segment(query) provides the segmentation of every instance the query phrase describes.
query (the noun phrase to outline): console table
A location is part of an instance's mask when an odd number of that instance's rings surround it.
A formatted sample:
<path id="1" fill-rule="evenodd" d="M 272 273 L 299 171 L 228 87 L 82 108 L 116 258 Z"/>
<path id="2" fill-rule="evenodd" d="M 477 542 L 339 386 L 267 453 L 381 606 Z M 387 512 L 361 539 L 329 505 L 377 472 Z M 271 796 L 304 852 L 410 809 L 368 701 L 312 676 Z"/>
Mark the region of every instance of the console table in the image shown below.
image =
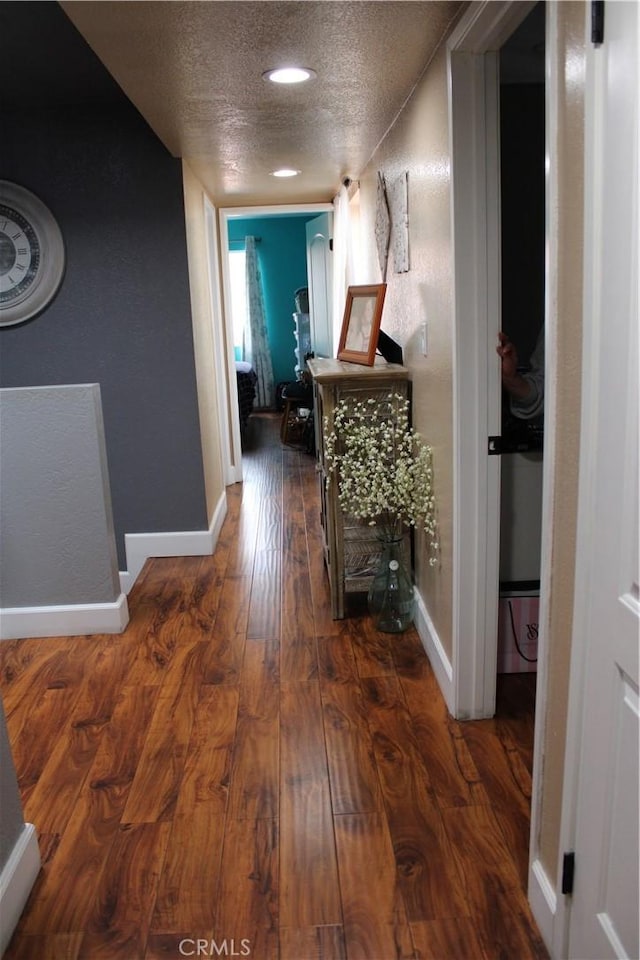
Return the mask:
<path id="1" fill-rule="evenodd" d="M 371 367 L 330 359 L 308 359 L 307 365 L 313 380 L 316 454 L 319 477 L 324 556 L 331 592 L 332 615 L 335 620 L 344 618 L 345 594 L 367 592 L 378 563 L 380 548 L 378 540 L 367 523 L 344 514 L 338 500 L 338 477 L 333 474 L 327 487 L 328 468 L 325 455 L 325 417 L 331 425 L 336 406 L 343 398 L 384 400 L 392 392 L 408 398 L 410 386 L 408 369 L 403 366 L 379 360 Z"/>

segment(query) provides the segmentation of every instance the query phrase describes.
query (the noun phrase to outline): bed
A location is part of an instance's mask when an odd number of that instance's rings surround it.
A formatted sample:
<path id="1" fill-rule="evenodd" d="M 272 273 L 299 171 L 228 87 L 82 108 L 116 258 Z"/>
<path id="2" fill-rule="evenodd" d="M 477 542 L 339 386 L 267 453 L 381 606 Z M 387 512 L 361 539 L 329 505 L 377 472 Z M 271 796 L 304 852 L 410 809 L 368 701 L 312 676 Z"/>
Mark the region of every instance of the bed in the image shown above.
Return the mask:
<path id="1" fill-rule="evenodd" d="M 252 411 L 256 395 L 256 390 L 257 376 L 250 363 L 243 361 L 236 361 L 236 369 L 238 401 L 240 425 L 241 430 L 244 431 L 247 425 L 249 417 Z"/>

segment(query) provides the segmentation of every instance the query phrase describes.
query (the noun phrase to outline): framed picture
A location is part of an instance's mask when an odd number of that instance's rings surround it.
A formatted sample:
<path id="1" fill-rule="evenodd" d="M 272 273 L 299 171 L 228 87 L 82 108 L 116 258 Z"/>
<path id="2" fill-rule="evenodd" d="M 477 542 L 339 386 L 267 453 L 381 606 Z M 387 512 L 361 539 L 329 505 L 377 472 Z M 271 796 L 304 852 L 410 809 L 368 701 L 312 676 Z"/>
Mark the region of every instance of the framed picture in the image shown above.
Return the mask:
<path id="1" fill-rule="evenodd" d="M 370 285 L 352 286 L 348 288 L 345 308 L 337 356 L 339 360 L 373 366 L 377 347 L 382 313 L 386 290 L 386 283 Z"/>

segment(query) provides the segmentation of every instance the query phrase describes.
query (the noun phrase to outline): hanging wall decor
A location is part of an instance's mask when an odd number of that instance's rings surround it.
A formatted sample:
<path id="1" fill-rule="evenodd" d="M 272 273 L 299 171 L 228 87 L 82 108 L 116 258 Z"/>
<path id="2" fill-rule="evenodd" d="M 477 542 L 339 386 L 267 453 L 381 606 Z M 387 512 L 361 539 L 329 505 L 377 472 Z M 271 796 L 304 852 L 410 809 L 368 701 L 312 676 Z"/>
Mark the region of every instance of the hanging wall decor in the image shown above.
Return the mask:
<path id="1" fill-rule="evenodd" d="M 378 171 L 375 230 L 378 258 L 383 282 L 386 282 L 390 237 L 391 223 L 384 176 Z"/>
<path id="2" fill-rule="evenodd" d="M 387 185 L 386 192 L 391 222 L 391 238 L 390 243 L 393 254 L 394 268 L 396 273 L 408 272 L 410 268 L 409 263 L 408 201 L 408 173 L 406 172 Z"/>
<path id="3" fill-rule="evenodd" d="M 26 188 L 12 182 L 0 179 L 0 326 L 18 324 L 33 317 L 44 309 L 54 297 L 61 283 L 65 265 L 65 247 L 60 229 L 52 213 L 44 203 Z"/>

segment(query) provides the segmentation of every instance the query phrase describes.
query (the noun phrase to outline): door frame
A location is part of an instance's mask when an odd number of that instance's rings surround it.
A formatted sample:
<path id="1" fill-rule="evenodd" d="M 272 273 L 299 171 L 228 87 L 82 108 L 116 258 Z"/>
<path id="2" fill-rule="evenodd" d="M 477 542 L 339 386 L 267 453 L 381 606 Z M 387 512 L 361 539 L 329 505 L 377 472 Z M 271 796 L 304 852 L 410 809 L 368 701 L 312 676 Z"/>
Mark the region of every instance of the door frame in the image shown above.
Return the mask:
<path id="1" fill-rule="evenodd" d="M 496 693 L 500 526 L 500 456 L 488 456 L 488 437 L 501 433 L 501 389 L 499 362 L 495 349 L 499 325 L 501 295 L 500 252 L 499 77 L 499 49 L 536 4 L 536 0 L 509 0 L 485 2 L 471 6 L 447 41 L 451 152 L 452 226 L 454 273 L 453 431 L 454 435 L 454 479 L 453 654 L 450 708 L 458 719 L 474 719 L 494 716 Z M 545 457 L 543 485 L 549 490 L 554 464 Z M 543 564 L 548 555 L 542 544 Z"/>
<path id="2" fill-rule="evenodd" d="M 226 345 L 226 335 L 222 302 L 219 267 L 220 259 L 218 235 L 218 221 L 216 207 L 205 193 L 203 198 L 209 293 L 212 310 L 213 344 Z M 218 418 L 220 435 L 220 445 L 224 483 L 226 487 L 235 481 L 235 471 L 232 457 L 231 424 L 229 404 L 230 393 L 229 378 L 229 369 L 225 351 L 214 348 L 214 364 L 216 373 Z"/>
<path id="3" fill-rule="evenodd" d="M 223 454 L 225 469 L 226 484 L 242 481 L 243 477 L 241 438 L 238 406 L 233 393 L 236 381 L 235 360 L 233 344 L 229 258 L 230 247 L 228 237 L 228 225 L 231 220 L 240 219 L 320 213 L 334 210 L 333 203 L 302 203 L 258 206 L 224 207 L 219 209 L 220 247 L 220 261 L 222 280 L 222 326 L 226 351 L 226 378 L 218 384 L 219 402 L 223 402 L 228 412 L 229 429 L 226 436 L 225 448 Z M 225 397 L 221 397 L 221 390 L 225 390 Z"/>
<path id="4" fill-rule="evenodd" d="M 333 214 L 326 211 L 305 223 L 307 264 L 311 338 L 314 352 L 321 356 L 326 355 L 321 351 L 322 342 L 321 329 L 323 325 L 326 335 L 325 343 L 329 357 L 336 356 L 339 338 L 336 334 L 336 316 L 333 308 L 336 297 L 333 275 L 332 240 L 334 235 L 333 226 Z M 321 270 L 314 266 L 316 250 L 318 241 L 323 255 Z M 325 324 L 318 323 L 318 316 L 314 316 L 315 306 L 319 307 L 318 314 L 322 313 L 324 308 Z M 324 305 L 318 292 L 324 287 Z M 326 221 L 323 230 L 318 224 L 319 219 Z"/>
<path id="5" fill-rule="evenodd" d="M 454 254 L 454 560 L 452 705 L 454 716 L 467 719 L 494 715 L 497 666 L 497 615 L 499 584 L 499 457 L 487 456 L 487 436 L 500 433 L 500 373 L 496 350 L 500 302 L 500 275 L 499 252 L 498 50 L 536 3 L 503 1 L 473 4 L 448 41 L 449 91 L 452 170 L 452 231 Z M 558 249 L 558 97 L 555 85 L 564 68 L 557 58 L 557 4 L 547 3 L 545 55 L 545 344 L 545 430 L 543 468 L 539 632 L 530 844 L 529 901 L 547 946 L 558 936 L 556 878 L 549 878 L 538 858 L 548 691 L 547 668 L 554 512 L 553 494 L 556 468 L 556 374 Z M 475 230 L 469 231 L 469 210 Z"/>

